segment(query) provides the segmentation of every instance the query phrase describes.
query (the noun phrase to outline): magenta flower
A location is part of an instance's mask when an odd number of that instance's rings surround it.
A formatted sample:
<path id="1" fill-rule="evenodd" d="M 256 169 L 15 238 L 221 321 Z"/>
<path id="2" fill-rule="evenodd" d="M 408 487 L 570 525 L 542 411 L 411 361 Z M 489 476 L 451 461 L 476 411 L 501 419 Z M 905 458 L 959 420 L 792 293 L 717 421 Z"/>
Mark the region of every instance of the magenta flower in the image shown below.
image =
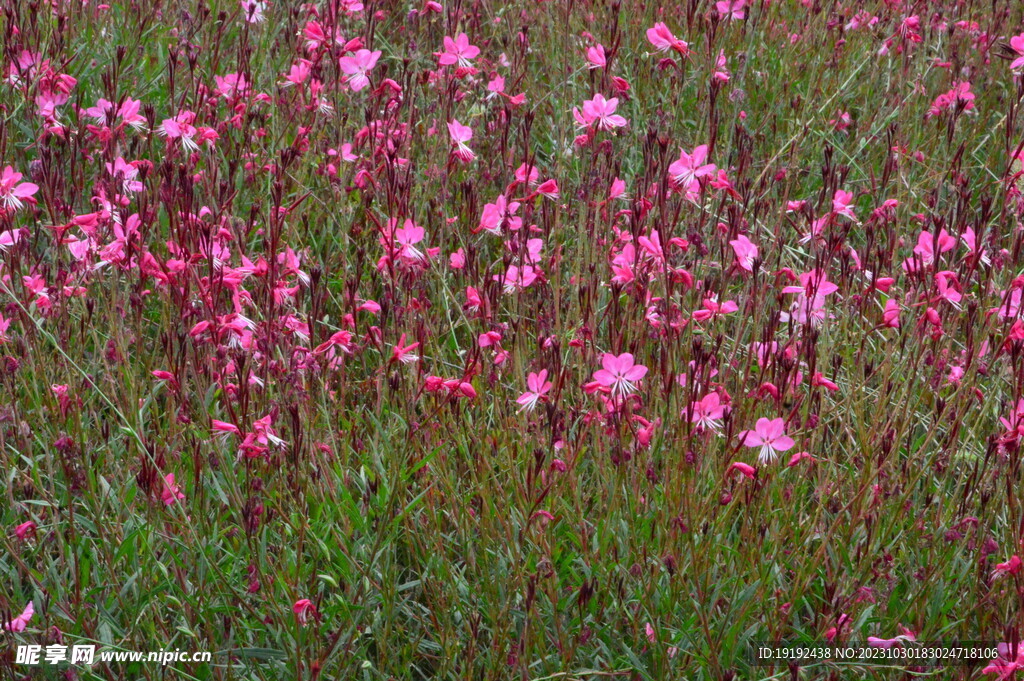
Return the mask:
<path id="1" fill-rule="evenodd" d="M 0 205 L 9 210 L 20 210 L 23 206 L 23 200 L 29 200 L 39 189 L 37 185 L 29 182 L 20 182 L 23 175 L 13 170 L 12 166 L 6 166 L 0 176 Z"/>
<path id="2" fill-rule="evenodd" d="M 886 303 L 883 313 L 883 326 L 887 328 L 899 328 L 900 324 L 900 307 L 896 300 L 890 298 Z"/>
<path id="3" fill-rule="evenodd" d="M 669 166 L 670 179 L 675 187 L 687 189 L 695 182 L 715 173 L 717 169 L 715 165 L 706 163 L 708 152 L 708 145 L 699 145 L 691 153 L 681 150 L 679 159 Z"/>
<path id="4" fill-rule="evenodd" d="M 717 392 L 712 392 L 700 400 L 691 403 L 691 422 L 695 424 L 698 429 L 706 429 L 717 431 L 721 428 L 721 420 L 730 410 L 730 406 L 722 404 L 720 396 Z"/>
<path id="5" fill-rule="evenodd" d="M 140 114 L 141 102 L 127 97 L 118 108 L 113 102 L 100 98 L 97 102 L 96 106 L 84 109 L 81 113 L 91 118 L 99 125 L 107 125 L 108 117 L 112 112 L 115 119 L 119 118 L 121 121 L 120 125 L 127 125 L 137 130 L 145 128 L 146 118 Z"/>
<path id="6" fill-rule="evenodd" d="M 753 272 L 753 263 L 758 257 L 758 249 L 745 235 L 738 235 L 737 238 L 729 242 L 733 248 L 736 258 L 737 265 L 742 269 L 749 272 Z"/>
<path id="7" fill-rule="evenodd" d="M 304 598 L 296 601 L 293 605 L 293 611 L 299 624 L 303 626 L 306 625 L 310 617 L 317 617 L 318 614 L 315 605 L 308 599 Z"/>
<path id="8" fill-rule="evenodd" d="M 983 674 L 997 674 L 999 681 L 1006 679 L 1013 679 L 1018 671 L 1024 670 L 1024 644 L 1000 643 L 997 648 L 998 656 L 982 669 Z"/>
<path id="9" fill-rule="evenodd" d="M 605 68 L 607 65 L 605 49 L 602 45 L 598 44 L 598 45 L 589 47 L 586 52 L 588 64 L 587 65 L 588 69 L 594 69 Z"/>
<path id="10" fill-rule="evenodd" d="M 241 0 L 241 5 L 243 16 L 248 23 L 262 23 L 265 19 L 264 12 L 268 3 L 258 0 Z"/>
<path id="11" fill-rule="evenodd" d="M 161 125 L 157 130 L 158 134 L 165 136 L 170 140 L 179 139 L 184 149 L 191 152 L 199 150 L 198 144 L 194 139 L 199 131 L 193 124 L 196 115 L 190 111 L 183 111 L 173 118 L 168 119 L 164 119 Z"/>
<path id="12" fill-rule="evenodd" d="M 393 245 L 383 238 L 382 243 L 385 247 L 392 246 L 397 257 L 408 263 L 419 263 L 425 261 L 428 256 L 416 246 L 425 239 L 425 230 L 410 219 L 406 219 L 401 228 L 397 228 L 397 219 L 392 218 L 388 224 L 388 231 L 393 241 Z"/>
<path id="13" fill-rule="evenodd" d="M 546 380 L 548 374 L 547 370 L 541 370 L 540 372 L 528 374 L 527 383 L 528 391 L 519 396 L 516 401 L 520 406 L 520 411 L 532 411 L 538 402 L 545 398 L 546 394 L 552 387 L 552 383 Z"/>
<path id="14" fill-rule="evenodd" d="M 805 451 L 806 452 L 798 452 L 793 454 L 790 458 L 787 464 L 788 467 L 794 467 L 804 460 L 814 463 L 817 461 L 810 453 Z"/>
<path id="15" fill-rule="evenodd" d="M 739 434 L 743 445 L 750 447 L 760 447 L 759 460 L 762 464 L 774 461 L 777 457 L 779 452 L 783 452 L 792 448 L 795 444 L 792 438 L 785 435 L 785 423 L 782 417 L 771 420 L 762 417 L 756 422 L 755 429 L 744 431 Z"/>
<path id="16" fill-rule="evenodd" d="M 900 629 L 903 633 L 890 639 L 886 639 L 869 636 L 866 640 L 869 646 L 887 649 L 904 642 L 912 642 L 917 640 L 913 631 L 901 625 Z"/>
<path id="17" fill-rule="evenodd" d="M 521 204 L 515 201 L 508 201 L 504 195 L 499 195 L 494 203 L 485 204 L 477 231 L 483 230 L 495 235 L 500 235 L 503 228 L 506 224 L 511 231 L 518 231 L 522 226 L 522 218 L 514 216 Z"/>
<path id="18" fill-rule="evenodd" d="M 958 111 L 972 111 L 975 107 L 974 103 L 975 95 L 971 90 L 971 82 L 961 82 L 954 84 L 953 88 L 940 95 L 934 100 L 925 116 L 926 119 L 939 115 L 952 108 Z"/>
<path id="19" fill-rule="evenodd" d="M 795 293 L 802 294 L 806 296 L 826 296 L 836 292 L 839 287 L 835 284 L 827 280 L 827 273 L 813 269 L 798 276 L 799 285 L 788 285 L 782 289 L 782 293 Z"/>
<path id="20" fill-rule="evenodd" d="M 471 128 L 463 125 L 454 119 L 447 124 L 452 143 L 454 148 L 452 152 L 454 156 L 464 163 L 469 163 L 475 159 L 475 154 L 469 147 L 467 143 L 473 138 L 473 132 Z"/>
<path id="21" fill-rule="evenodd" d="M 548 179 L 541 183 L 537 188 L 533 194 L 533 196 L 542 196 L 551 200 L 557 200 L 560 196 L 560 191 L 556 180 L 552 179 Z"/>
<path id="22" fill-rule="evenodd" d="M 969 257 L 977 257 L 980 263 L 987 265 L 991 265 L 991 260 L 987 252 L 978 242 L 978 238 L 975 231 L 972 227 L 967 227 L 960 236 L 962 242 L 967 248 L 969 252 Z"/>
<path id="23" fill-rule="evenodd" d="M 35 533 L 37 526 L 34 521 L 27 521 L 16 526 L 14 530 L 16 537 L 20 540 L 25 540 L 30 535 Z"/>
<path id="24" fill-rule="evenodd" d="M 711 295 L 703 301 L 703 308 L 692 313 L 693 320 L 699 322 L 708 320 L 721 315 L 730 314 L 738 310 L 738 304 L 734 301 L 726 301 L 722 303 L 718 302 L 717 295 Z"/>
<path id="25" fill-rule="evenodd" d="M 648 370 L 646 366 L 635 363 L 633 355 L 629 353 L 624 353 L 618 356 L 606 352 L 602 357 L 602 369 L 593 373 L 593 380 L 605 388 L 610 389 L 612 395 L 624 395 L 632 393 L 636 390 L 635 384 L 647 374 Z"/>
<path id="26" fill-rule="evenodd" d="M 122 157 L 118 157 L 113 164 L 107 163 L 106 166 L 108 173 L 116 180 L 120 180 L 121 191 L 127 194 L 139 192 L 144 190 L 144 184 L 138 180 L 139 171 L 135 164 L 126 162 Z"/>
<path id="27" fill-rule="evenodd" d="M 466 263 L 466 258 L 464 249 L 460 247 L 460 248 L 450 254 L 449 258 L 450 268 L 458 270 L 464 268 Z"/>
<path id="28" fill-rule="evenodd" d="M 1024 71 L 1024 33 L 1011 37 L 1009 45 L 1014 52 L 1018 55 L 1010 65 L 1011 70 L 1018 72 Z"/>
<path id="29" fill-rule="evenodd" d="M 833 202 L 833 212 L 856 222 L 857 218 L 852 207 L 852 203 L 854 198 L 852 193 L 842 190 L 837 190 L 834 195 Z"/>
<path id="30" fill-rule="evenodd" d="M 649 41 L 660 53 L 671 49 L 677 51 L 680 55 L 685 56 L 689 53 L 688 44 L 685 42 L 676 38 L 664 23 L 658 22 L 651 28 L 647 30 L 646 34 Z"/>
<path id="31" fill-rule="evenodd" d="M 756 478 L 756 469 L 748 464 L 741 462 L 732 462 L 726 472 L 726 478 L 734 471 L 738 472 L 745 477 L 752 480 Z"/>
<path id="32" fill-rule="evenodd" d="M 472 59 L 476 58 L 480 53 L 480 49 L 476 46 L 469 43 L 468 36 L 464 33 L 460 33 L 454 40 L 446 35 L 443 41 L 445 51 L 438 56 L 439 63 L 443 65 L 457 65 L 462 68 L 472 68 Z"/>
<path id="33" fill-rule="evenodd" d="M 528 264 L 521 267 L 514 265 L 509 265 L 504 276 L 500 275 L 493 275 L 492 280 L 502 282 L 504 293 L 509 294 L 529 287 L 539 279 L 538 271 L 531 265 Z"/>
<path id="34" fill-rule="evenodd" d="M 1006 575 L 1014 575 L 1019 574 L 1024 563 L 1018 555 L 1013 555 L 1010 559 L 1005 562 L 996 564 L 996 565 L 993 571 L 993 578 L 1000 577 Z"/>
<path id="35" fill-rule="evenodd" d="M 370 84 L 367 74 L 374 68 L 382 53 L 381 51 L 372 51 L 365 49 L 360 49 L 351 56 L 344 56 L 339 59 L 339 67 L 348 77 L 348 83 L 353 91 L 358 92 Z"/>
<path id="36" fill-rule="evenodd" d="M 391 362 L 398 361 L 405 364 L 416 362 L 420 357 L 412 351 L 415 351 L 421 343 L 417 342 L 405 346 L 406 334 L 402 333 L 398 342 L 392 349 Z"/>
<path id="37" fill-rule="evenodd" d="M 34 607 L 31 601 L 26 606 L 22 613 L 9 622 L 4 623 L 0 630 L 4 630 L 16 633 L 23 632 L 34 614 Z"/>
<path id="38" fill-rule="evenodd" d="M 161 494 L 162 502 L 167 506 L 171 506 L 180 501 L 185 499 L 185 495 L 181 492 L 179 487 L 175 482 L 175 475 L 171 473 L 164 476 L 164 488 Z"/>
<path id="39" fill-rule="evenodd" d="M 918 256 L 920 264 L 926 267 L 935 264 L 938 255 L 949 251 L 956 247 L 957 241 L 945 229 L 941 229 L 938 235 L 925 230 L 919 234 L 917 244 L 913 250 L 914 254 Z M 918 260 L 912 257 L 904 263 L 904 270 L 913 271 L 917 269 Z"/>
<path id="40" fill-rule="evenodd" d="M 0 232 L 0 252 L 3 252 L 18 243 L 22 237 L 22 233 L 20 229 L 13 230 L 7 230 L 3 232 Z"/>
<path id="41" fill-rule="evenodd" d="M 618 104 L 618 99 L 614 98 L 606 100 L 602 94 L 595 94 L 593 98 L 584 102 L 582 112 L 574 107 L 573 114 L 580 127 L 595 127 L 599 130 L 608 131 L 625 126 L 628 121 L 620 115 L 614 114 Z"/>
<path id="42" fill-rule="evenodd" d="M 742 20 L 745 16 L 745 8 L 746 4 L 745 0 L 719 0 L 715 5 L 716 10 L 723 20 Z"/>

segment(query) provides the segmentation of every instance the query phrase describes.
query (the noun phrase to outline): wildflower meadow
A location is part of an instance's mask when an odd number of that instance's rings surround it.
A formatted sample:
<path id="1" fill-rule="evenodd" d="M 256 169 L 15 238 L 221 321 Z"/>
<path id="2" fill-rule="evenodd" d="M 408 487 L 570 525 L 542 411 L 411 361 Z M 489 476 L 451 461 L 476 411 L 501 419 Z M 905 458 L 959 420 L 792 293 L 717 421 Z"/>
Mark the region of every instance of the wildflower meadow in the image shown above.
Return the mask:
<path id="1" fill-rule="evenodd" d="M 606 680 L 1013 679 L 1024 667 L 1024 544 L 1024 4 L 1018 0 L 118 0 L 0 0 L 0 678 L 82 680 Z M 977 645 L 990 652 L 972 659 L 878 661 L 919 651 L 925 643 Z M 798 644 L 813 650 L 799 658 L 760 659 L 756 646 Z M 172 650 L 158 662 L 100 654 Z M 836 659 L 822 646 L 863 648 L 856 659 Z"/>

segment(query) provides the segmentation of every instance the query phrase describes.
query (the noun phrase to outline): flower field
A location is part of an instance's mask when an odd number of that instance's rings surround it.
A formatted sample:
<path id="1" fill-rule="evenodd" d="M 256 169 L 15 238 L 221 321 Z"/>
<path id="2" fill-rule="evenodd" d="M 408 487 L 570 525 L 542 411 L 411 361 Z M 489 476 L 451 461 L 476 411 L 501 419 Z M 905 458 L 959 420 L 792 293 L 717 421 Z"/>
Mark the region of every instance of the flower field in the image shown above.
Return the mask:
<path id="1" fill-rule="evenodd" d="M 234 679 L 485 680 L 1007 679 L 1024 670 L 1024 469 L 1024 5 L 1017 0 L 682 0 L 413 0 L 177 0 L 3 0 L 0 16 L 0 677 L 15 679 Z M 1002 643 L 997 657 L 942 667 L 817 660 L 759 663 L 750 651 L 759 642 L 909 649 L 925 641 Z M 18 661 L 16 648 L 88 645 L 107 651 L 211 651 L 210 662 Z"/>

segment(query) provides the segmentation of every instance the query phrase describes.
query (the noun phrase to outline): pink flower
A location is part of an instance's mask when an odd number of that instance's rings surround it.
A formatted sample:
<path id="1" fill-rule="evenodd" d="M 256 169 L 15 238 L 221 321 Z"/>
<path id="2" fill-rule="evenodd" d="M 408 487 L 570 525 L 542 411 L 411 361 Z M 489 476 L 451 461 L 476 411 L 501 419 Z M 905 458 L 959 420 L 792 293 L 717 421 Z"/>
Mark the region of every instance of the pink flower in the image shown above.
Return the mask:
<path id="1" fill-rule="evenodd" d="M 997 563 L 993 571 L 993 579 L 1005 575 L 1014 575 L 1019 574 L 1024 563 L 1017 555 L 1013 555 L 1009 560 L 1003 563 Z"/>
<path id="2" fill-rule="evenodd" d="M 233 424 L 215 419 L 211 419 L 211 429 L 214 431 L 214 435 L 225 436 L 231 434 L 238 436 L 240 436 L 240 429 Z"/>
<path id="3" fill-rule="evenodd" d="M 393 241 L 393 248 L 397 257 L 408 263 L 419 263 L 427 260 L 427 255 L 415 246 L 425 239 L 425 230 L 410 219 L 406 219 L 401 228 L 397 228 L 397 219 L 392 218 L 387 225 Z M 392 245 L 382 238 L 382 244 L 386 247 Z"/>
<path id="4" fill-rule="evenodd" d="M 737 238 L 729 242 L 732 246 L 736 257 L 736 262 L 740 268 L 749 272 L 753 272 L 753 263 L 758 257 L 758 249 L 745 235 L 738 235 Z"/>
<path id="5" fill-rule="evenodd" d="M 0 233 L 0 252 L 3 252 L 20 241 L 23 234 L 19 228 L 14 230 L 8 230 Z"/>
<path id="6" fill-rule="evenodd" d="M 774 461 L 780 452 L 786 451 L 793 447 L 795 443 L 791 438 L 785 435 L 785 423 L 782 417 L 771 420 L 762 417 L 756 422 L 755 429 L 741 432 L 739 436 L 746 447 L 760 447 L 759 460 L 762 464 Z"/>
<path id="7" fill-rule="evenodd" d="M 816 294 L 812 296 L 801 293 L 790 306 L 789 311 L 780 313 L 780 319 L 785 322 L 792 321 L 799 324 L 810 324 L 816 327 L 822 324 L 828 315 L 825 309 L 826 299 L 824 295 Z"/>
<path id="8" fill-rule="evenodd" d="M 339 67 L 348 77 L 348 83 L 352 90 L 357 92 L 369 85 L 368 72 L 373 69 L 381 55 L 382 51 L 371 51 L 367 49 L 360 49 L 352 56 L 344 56 L 339 59 Z"/>
<path id="9" fill-rule="evenodd" d="M 733 462 L 728 468 L 726 472 L 726 478 L 734 471 L 738 472 L 749 479 L 753 480 L 756 476 L 756 469 L 748 464 L 741 462 Z"/>
<path id="10" fill-rule="evenodd" d="M 18 539 L 23 540 L 27 538 L 30 534 L 34 534 L 37 526 L 35 522 L 31 521 L 27 521 L 18 525 L 13 529 Z"/>
<path id="11" fill-rule="evenodd" d="M 531 185 L 529 186 L 536 185 L 539 181 L 539 169 L 535 166 L 523 163 L 515 170 L 515 178 L 517 183 Z"/>
<path id="12" fill-rule="evenodd" d="M 107 125 L 108 117 L 112 112 L 115 118 L 121 118 L 121 125 L 127 125 L 135 129 L 143 129 L 147 120 L 139 113 L 141 106 L 141 102 L 127 97 L 122 104 L 115 109 L 115 103 L 99 98 L 95 107 L 84 109 L 81 113 L 91 118 L 99 125 Z"/>
<path id="13" fill-rule="evenodd" d="M 824 635 L 824 637 L 827 641 L 831 642 L 837 638 L 841 632 L 843 628 L 851 624 L 852 618 L 846 613 L 841 613 L 836 621 L 836 625 L 829 628 Z"/>
<path id="14" fill-rule="evenodd" d="M 817 462 L 815 458 L 807 452 L 799 452 L 792 455 L 786 467 L 794 467 L 802 461 L 806 460 L 812 463 Z"/>
<path id="15" fill-rule="evenodd" d="M 461 247 L 449 255 L 449 262 L 452 269 L 462 269 L 465 267 L 466 259 L 464 249 Z"/>
<path id="16" fill-rule="evenodd" d="M 1011 70 L 1018 72 L 1024 71 L 1024 33 L 1011 37 L 1009 44 L 1012 50 L 1017 53 L 1017 57 L 1010 65 Z"/>
<path id="17" fill-rule="evenodd" d="M 520 411 L 532 411 L 540 400 L 544 399 L 546 394 L 552 388 L 552 383 L 546 380 L 548 374 L 547 370 L 541 370 L 540 372 L 528 374 L 527 383 L 528 391 L 519 396 L 516 401 L 520 406 Z"/>
<path id="18" fill-rule="evenodd" d="M 500 275 L 493 275 L 492 280 L 502 282 L 503 286 L 503 292 L 507 294 L 530 287 L 538 278 L 538 271 L 531 265 L 520 266 L 510 264 L 504 276 Z"/>
<path id="19" fill-rule="evenodd" d="M 626 182 L 617 177 L 612 181 L 607 200 L 610 201 L 618 199 L 627 199 L 626 190 Z"/>
<path id="20" fill-rule="evenodd" d="M 745 0 L 719 0 L 715 5 L 716 10 L 721 17 L 725 20 L 742 20 L 745 16 Z"/>
<path id="21" fill-rule="evenodd" d="M 738 310 L 738 304 L 734 301 L 726 301 L 720 304 L 717 299 L 717 295 L 711 295 L 703 301 L 704 308 L 693 312 L 692 317 L 695 321 L 702 322 L 714 318 L 720 315 L 730 314 Z"/>
<path id="22" fill-rule="evenodd" d="M 927 267 L 935 264 L 938 255 L 949 251 L 956 247 L 957 241 L 942 228 L 937 236 L 924 229 L 919 235 L 918 240 L 913 252 L 918 258 L 908 258 L 904 263 L 904 269 L 911 272 L 916 271 L 918 264 Z"/>
<path id="23" fill-rule="evenodd" d="M 958 111 L 972 111 L 975 107 L 974 102 L 975 96 L 971 89 L 971 82 L 962 82 L 956 84 L 948 91 L 940 95 L 934 100 L 925 116 L 926 119 L 939 115 L 951 108 L 955 108 Z"/>
<path id="24" fill-rule="evenodd" d="M 719 54 L 716 60 L 716 67 L 713 76 L 714 80 L 722 83 L 730 81 L 731 75 L 728 69 L 728 62 L 724 50 L 720 50 Z"/>
<path id="25" fill-rule="evenodd" d="M 648 368 L 643 365 L 635 364 L 633 355 L 629 353 L 624 353 L 618 356 L 606 352 L 602 358 L 602 369 L 594 372 L 593 377 L 594 381 L 611 391 L 612 395 L 627 395 L 637 390 L 634 384 L 642 379 L 648 373 Z"/>
<path id="26" fill-rule="evenodd" d="M 108 172 L 115 180 L 119 180 L 121 189 L 126 195 L 144 190 L 144 184 L 138 180 L 139 170 L 135 164 L 126 162 L 122 157 L 118 157 L 113 164 L 107 163 L 106 166 Z"/>
<path id="27" fill-rule="evenodd" d="M 971 257 L 977 257 L 982 264 L 989 265 L 991 261 L 986 250 L 980 247 L 975 230 L 969 226 L 963 232 L 960 237 L 962 242 L 967 248 Z"/>
<path id="28" fill-rule="evenodd" d="M 22 613 L 11 621 L 5 623 L 0 629 L 16 633 L 23 632 L 34 614 L 34 607 L 31 600 L 26 606 Z"/>
<path id="29" fill-rule="evenodd" d="M 541 183 L 534 192 L 534 196 L 538 195 L 553 200 L 557 200 L 560 196 L 560 191 L 556 179 L 548 179 Z"/>
<path id="30" fill-rule="evenodd" d="M 444 48 L 444 52 L 439 55 L 438 59 L 440 64 L 445 65 L 453 65 L 458 64 L 459 67 L 466 68 L 472 68 L 471 60 L 477 57 L 480 53 L 480 48 L 470 44 L 468 37 L 465 33 L 460 33 L 454 40 L 447 36 L 443 39 Z"/>
<path id="31" fill-rule="evenodd" d="M 272 414 L 267 415 L 253 422 L 253 432 L 249 435 L 262 445 L 266 446 L 271 444 L 278 446 L 286 444 L 284 440 L 278 436 L 272 425 Z"/>
<path id="32" fill-rule="evenodd" d="M 960 302 L 963 296 L 957 289 L 958 283 L 956 277 L 956 273 L 949 271 L 942 271 L 935 274 L 935 280 L 937 291 L 936 301 L 943 300 L 948 302 L 957 309 L 960 309 Z"/>
<path id="33" fill-rule="evenodd" d="M 586 52 L 588 63 L 588 69 L 594 69 L 605 68 L 607 64 L 605 50 L 603 46 L 599 44 L 598 45 L 589 47 Z"/>
<path id="34" fill-rule="evenodd" d="M 714 173 L 717 169 L 714 164 L 706 164 L 708 149 L 707 145 L 700 145 L 695 148 L 692 153 L 688 153 L 682 149 L 680 153 L 680 158 L 669 166 L 670 179 L 675 187 L 687 189 L 695 182 Z"/>
<path id="35" fill-rule="evenodd" d="M 454 119 L 447 124 L 449 132 L 454 148 L 452 153 L 457 158 L 464 163 L 469 163 L 475 159 L 475 153 L 468 147 L 467 142 L 473 138 L 473 132 L 471 128 L 460 123 Z"/>
<path id="36" fill-rule="evenodd" d="M 293 612 L 295 613 L 298 623 L 303 626 L 306 625 L 310 616 L 314 617 L 314 618 L 318 616 L 317 610 L 314 604 L 309 599 L 305 598 L 296 601 L 293 605 Z"/>
<path id="37" fill-rule="evenodd" d="M 191 152 L 199 149 L 198 144 L 194 138 L 200 132 L 193 124 L 195 120 L 195 114 L 190 111 L 183 111 L 173 118 L 164 119 L 161 125 L 157 130 L 158 134 L 165 136 L 170 140 L 179 139 L 184 149 Z"/>
<path id="38" fill-rule="evenodd" d="M 477 231 L 482 230 L 495 235 L 500 235 L 503 228 L 506 224 L 511 231 L 518 231 L 522 226 L 522 219 L 514 216 L 521 204 L 515 201 L 508 201 L 504 195 L 499 195 L 494 203 L 485 204 Z"/>
<path id="39" fill-rule="evenodd" d="M 730 410 L 730 406 L 722 404 L 720 396 L 717 392 L 711 392 L 700 400 L 691 403 L 691 422 L 696 424 L 698 428 L 718 431 L 721 427 L 720 421 Z"/>
<path id="40" fill-rule="evenodd" d="M 260 0 L 241 0 L 241 5 L 243 16 L 248 23 L 261 23 L 265 20 L 264 13 L 267 3 Z"/>
<path id="41" fill-rule="evenodd" d="M 896 300 L 890 298 L 886 303 L 883 313 L 883 326 L 890 328 L 899 328 L 900 324 L 900 308 Z"/>
<path id="42" fill-rule="evenodd" d="M 791 285 L 787 286 L 782 289 L 782 293 L 798 293 L 807 296 L 826 296 L 836 292 L 839 287 L 835 284 L 827 280 L 827 273 L 813 269 L 798 276 L 799 285 Z"/>
<path id="43" fill-rule="evenodd" d="M 851 205 L 853 201 L 853 194 L 843 190 L 837 190 L 834 195 L 833 200 L 833 212 L 848 218 L 856 223 L 857 218 Z"/>
<path id="44" fill-rule="evenodd" d="M 1001 302 L 999 306 L 990 310 L 990 313 L 996 313 L 1001 320 L 1005 321 L 1017 318 L 1021 310 L 1022 298 L 1024 298 L 1024 291 L 1020 288 L 1014 287 L 1011 289 L 1001 292 Z"/>
<path id="45" fill-rule="evenodd" d="M 175 482 L 175 475 L 171 473 L 164 476 L 164 488 L 161 494 L 162 501 L 167 506 L 171 506 L 180 501 L 185 499 L 185 495 L 181 492 L 179 487 Z"/>
<path id="46" fill-rule="evenodd" d="M 869 646 L 886 649 L 891 648 L 896 645 L 905 642 L 911 642 L 916 641 L 916 636 L 913 631 L 900 625 L 901 634 L 889 639 L 884 639 L 870 636 L 866 639 Z"/>
<path id="47" fill-rule="evenodd" d="M 574 107 L 573 114 L 579 126 L 584 127 L 594 126 L 599 130 L 609 131 L 626 125 L 628 121 L 624 117 L 614 114 L 618 104 L 618 99 L 614 98 L 606 100 L 602 94 L 595 94 L 593 99 L 584 101 L 582 112 Z"/>
<path id="48" fill-rule="evenodd" d="M 660 53 L 671 49 L 677 51 L 680 55 L 685 56 L 689 53 L 688 44 L 685 42 L 676 38 L 664 23 L 658 22 L 651 28 L 647 30 L 646 34 L 649 41 Z"/>
<path id="49" fill-rule="evenodd" d="M 285 75 L 285 80 L 282 84 L 282 87 L 291 87 L 303 84 L 310 76 L 312 64 L 309 60 L 303 59 L 298 59 L 297 62 L 290 67 L 288 74 Z"/>
<path id="50" fill-rule="evenodd" d="M 0 175 L 0 205 L 9 210 L 20 210 L 23 206 L 23 200 L 29 200 L 39 189 L 36 184 L 20 181 L 23 175 L 13 170 L 12 166 L 6 166 Z"/>
<path id="51" fill-rule="evenodd" d="M 498 331 L 489 331 L 478 335 L 478 345 L 480 348 L 493 347 L 500 347 L 500 343 L 502 339 L 502 334 Z"/>
<path id="52" fill-rule="evenodd" d="M 1006 643 L 1000 643 L 997 648 L 998 652 L 998 657 L 990 661 L 988 665 L 981 670 L 983 674 L 998 674 L 999 681 L 1015 678 L 1016 672 L 1024 669 L 1024 646 L 1020 643 L 1013 645 Z"/>
<path id="53" fill-rule="evenodd" d="M 838 385 L 829 379 L 821 372 L 816 372 L 812 375 L 811 384 L 813 386 L 817 386 L 824 387 L 831 391 L 838 391 L 839 389 Z"/>
<path id="54" fill-rule="evenodd" d="M 416 342 L 406 346 L 405 344 L 406 334 L 402 333 L 400 337 L 399 341 L 392 349 L 391 362 L 398 361 L 406 364 L 415 362 L 419 359 L 418 355 L 412 352 L 419 347 L 420 343 Z"/>

